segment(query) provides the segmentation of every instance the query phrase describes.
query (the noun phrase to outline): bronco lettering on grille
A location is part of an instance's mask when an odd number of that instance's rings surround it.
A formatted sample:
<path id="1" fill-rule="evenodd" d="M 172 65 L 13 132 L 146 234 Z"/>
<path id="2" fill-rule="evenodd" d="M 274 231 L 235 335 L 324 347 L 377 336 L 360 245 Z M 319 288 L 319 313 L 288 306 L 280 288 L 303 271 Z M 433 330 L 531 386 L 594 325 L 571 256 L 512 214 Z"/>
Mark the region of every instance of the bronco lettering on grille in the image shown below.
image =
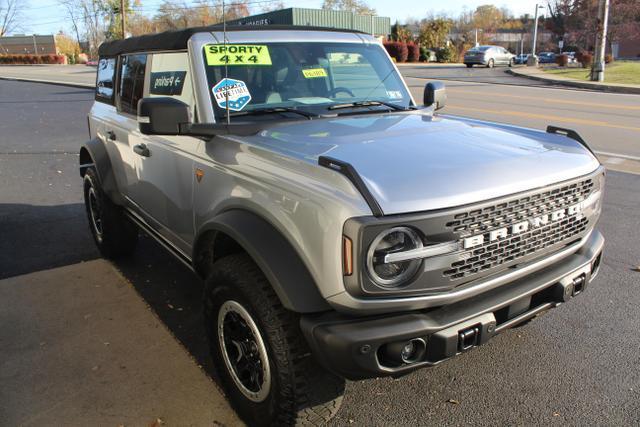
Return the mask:
<path id="1" fill-rule="evenodd" d="M 536 228 L 547 224 L 551 222 L 559 221 L 568 217 L 580 216 L 583 209 L 583 203 L 579 203 L 565 208 L 553 211 L 549 214 L 545 214 L 526 220 L 521 221 L 510 225 L 510 226 L 492 230 L 488 234 L 488 238 L 485 239 L 486 234 L 480 234 L 468 237 L 463 240 L 464 249 L 472 248 L 481 245 L 487 241 L 495 241 L 509 236 L 523 233 L 527 231 L 531 228 Z"/>

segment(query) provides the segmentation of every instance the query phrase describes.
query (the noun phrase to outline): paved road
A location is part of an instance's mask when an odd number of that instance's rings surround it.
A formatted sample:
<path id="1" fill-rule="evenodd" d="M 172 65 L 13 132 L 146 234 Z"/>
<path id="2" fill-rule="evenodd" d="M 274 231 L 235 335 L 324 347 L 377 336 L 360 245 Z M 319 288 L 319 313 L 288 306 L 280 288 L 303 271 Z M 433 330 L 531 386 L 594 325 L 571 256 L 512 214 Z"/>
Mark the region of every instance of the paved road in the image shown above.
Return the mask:
<path id="1" fill-rule="evenodd" d="M 608 153 L 621 158 L 630 156 L 639 162 L 634 165 L 640 171 L 640 101 L 640 95 L 617 94 L 555 87 L 546 84 L 508 75 L 503 68 L 485 69 L 409 67 L 403 66 L 401 71 L 417 100 L 421 101 L 424 84 L 432 79 L 445 81 L 448 99 L 447 106 L 441 111 L 445 114 L 457 115 L 541 129 L 546 129 L 547 125 L 571 128 L 579 132 L 597 152 Z M 614 160 L 608 165 L 615 168 L 619 161 Z"/>
<path id="2" fill-rule="evenodd" d="M 149 239 L 144 239 L 133 259 L 113 264 L 98 259 L 88 232 L 81 201 L 81 189 L 75 153 L 86 137 L 85 116 L 91 104 L 91 92 L 48 85 L 0 81 L 0 279 L 0 325 L 10 325 L 0 331 L 0 412 L 6 424 L 150 424 L 157 416 L 169 424 L 209 425 L 214 421 L 231 424 L 238 423 L 209 377 L 212 370 L 203 336 L 200 297 L 202 285 L 194 276 Z M 557 424 L 637 425 L 640 419 L 640 336 L 636 333 L 640 318 L 640 273 L 631 270 L 640 263 L 640 192 L 640 176 L 613 172 L 608 176 L 605 211 L 600 225 L 609 243 L 601 274 L 589 291 L 578 299 L 520 329 L 509 331 L 484 346 L 434 369 L 420 371 L 398 380 L 386 379 L 352 383 L 334 425 L 452 425 Z"/>
<path id="3" fill-rule="evenodd" d="M 613 170 L 640 173 L 640 95 L 614 94 L 557 87 L 545 83 L 506 74 L 504 67 L 491 69 L 474 67 L 470 69 L 458 66 L 433 66 L 401 65 L 400 69 L 417 101 L 421 102 L 425 83 L 430 80 L 444 80 L 447 86 L 448 103 L 442 113 L 509 123 L 516 125 L 544 129 L 550 124 L 575 129 L 598 151 L 602 161 Z M 82 66 L 0 66 L 0 76 L 9 76 L 23 78 L 47 79 L 91 85 L 95 82 L 95 68 Z"/>

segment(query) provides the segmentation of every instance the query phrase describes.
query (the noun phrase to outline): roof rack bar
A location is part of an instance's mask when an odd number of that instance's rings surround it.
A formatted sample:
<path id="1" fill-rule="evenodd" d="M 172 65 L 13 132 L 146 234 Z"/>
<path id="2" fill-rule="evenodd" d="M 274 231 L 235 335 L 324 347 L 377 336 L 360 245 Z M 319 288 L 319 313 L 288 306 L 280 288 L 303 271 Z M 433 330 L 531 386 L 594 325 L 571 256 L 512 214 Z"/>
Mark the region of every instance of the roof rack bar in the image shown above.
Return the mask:
<path id="1" fill-rule="evenodd" d="M 575 130 L 548 125 L 546 131 L 547 133 L 558 134 L 566 136 L 578 142 L 582 145 L 588 150 L 595 156 L 595 153 L 587 143 Z"/>
<path id="2" fill-rule="evenodd" d="M 363 197 L 370 208 L 375 217 L 380 217 L 384 216 L 383 210 L 362 179 L 354 167 L 349 163 L 345 162 L 326 156 L 321 156 L 317 159 L 319 165 L 336 171 L 340 173 L 350 180 Z"/>

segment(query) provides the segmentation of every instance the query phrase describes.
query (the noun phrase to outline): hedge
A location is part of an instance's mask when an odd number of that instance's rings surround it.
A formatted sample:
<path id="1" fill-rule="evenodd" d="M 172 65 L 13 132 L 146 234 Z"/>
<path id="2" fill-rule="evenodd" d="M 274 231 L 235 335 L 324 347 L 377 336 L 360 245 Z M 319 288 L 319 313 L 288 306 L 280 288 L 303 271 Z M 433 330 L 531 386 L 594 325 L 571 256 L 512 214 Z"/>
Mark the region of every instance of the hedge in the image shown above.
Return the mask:
<path id="1" fill-rule="evenodd" d="M 408 58 L 408 51 L 407 44 L 403 42 L 397 42 L 388 42 L 382 43 L 390 56 L 394 58 L 398 62 L 406 62 Z"/>
<path id="2" fill-rule="evenodd" d="M 560 54 L 555 57 L 557 65 L 562 66 L 562 67 L 567 66 L 568 62 L 568 55 L 566 54 Z"/>
<path id="3" fill-rule="evenodd" d="M 65 59 L 66 59 L 64 55 L 55 55 L 51 54 L 43 55 L 19 54 L 10 54 L 8 55 L 0 55 L 0 64 L 65 64 Z"/>
<path id="4" fill-rule="evenodd" d="M 408 55 L 408 61 L 411 62 L 418 62 L 420 59 L 420 46 L 419 46 L 414 43 L 407 43 Z"/>

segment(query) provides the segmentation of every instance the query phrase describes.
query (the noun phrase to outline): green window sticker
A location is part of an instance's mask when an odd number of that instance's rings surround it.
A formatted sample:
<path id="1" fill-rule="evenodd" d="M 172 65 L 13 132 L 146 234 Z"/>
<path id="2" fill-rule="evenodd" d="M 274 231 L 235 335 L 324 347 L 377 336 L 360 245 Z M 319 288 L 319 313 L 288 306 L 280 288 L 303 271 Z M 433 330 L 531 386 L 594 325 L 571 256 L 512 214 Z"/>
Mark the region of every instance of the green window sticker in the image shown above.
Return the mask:
<path id="1" fill-rule="evenodd" d="M 239 65 L 248 66 L 268 66 L 272 65 L 271 58 L 269 52 L 268 46 L 264 45 L 216 44 L 207 44 L 204 48 L 207 65 L 214 66 L 222 66 L 226 65 L 231 66 Z"/>

